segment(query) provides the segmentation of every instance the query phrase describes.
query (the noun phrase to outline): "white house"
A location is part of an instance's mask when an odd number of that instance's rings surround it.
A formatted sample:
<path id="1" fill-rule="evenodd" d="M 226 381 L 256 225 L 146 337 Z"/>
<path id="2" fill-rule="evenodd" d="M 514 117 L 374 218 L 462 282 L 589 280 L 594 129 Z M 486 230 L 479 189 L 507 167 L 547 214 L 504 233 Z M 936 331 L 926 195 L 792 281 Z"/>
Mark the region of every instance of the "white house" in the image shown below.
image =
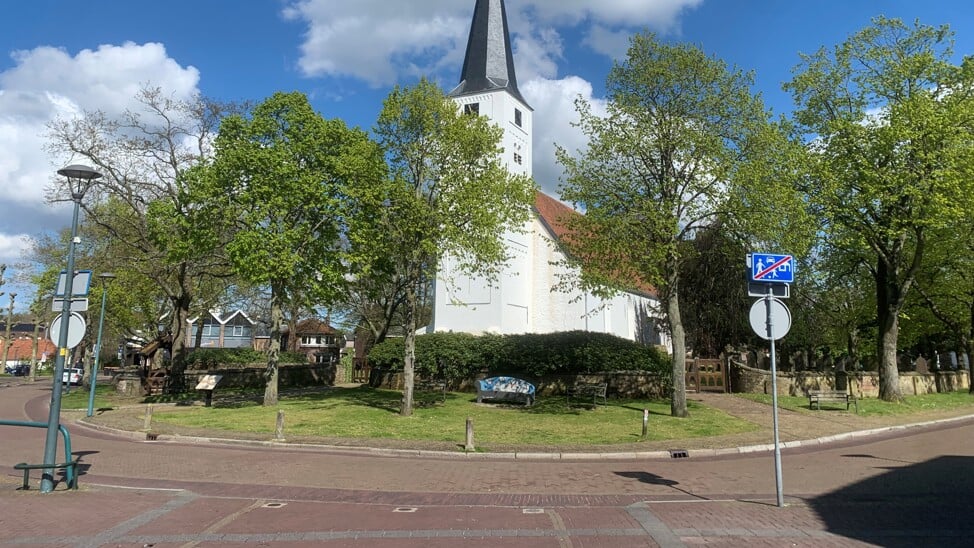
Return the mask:
<path id="1" fill-rule="evenodd" d="M 655 344 L 669 344 L 659 331 L 658 301 L 651 289 L 641 293 L 625 293 L 607 301 L 588 294 L 561 292 L 555 287 L 566 272 L 559 262 L 565 257 L 556 242 L 565 232 L 561 217 L 578 214 L 554 198 L 539 192 L 532 210 L 533 214 L 519 233 L 504 234 L 512 258 L 497 281 L 491 285 L 486 279 L 466 276 L 456 271 L 452 260 L 444 260 L 435 284 L 433 319 L 427 330 L 501 334 L 542 333 L 576 330 L 603 332 Z M 511 172 L 532 176 L 532 110 L 518 90 L 503 0 L 477 0 L 459 85 L 448 94 L 462 109 L 488 117 L 504 130 L 504 161 Z"/>

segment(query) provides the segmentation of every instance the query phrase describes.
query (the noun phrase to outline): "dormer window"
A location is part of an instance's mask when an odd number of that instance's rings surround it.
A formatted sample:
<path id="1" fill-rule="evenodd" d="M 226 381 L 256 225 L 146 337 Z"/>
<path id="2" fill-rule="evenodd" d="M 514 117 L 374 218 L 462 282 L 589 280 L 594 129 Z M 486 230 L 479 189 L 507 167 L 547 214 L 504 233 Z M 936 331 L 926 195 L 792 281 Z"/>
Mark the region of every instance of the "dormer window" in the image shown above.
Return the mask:
<path id="1" fill-rule="evenodd" d="M 521 110 L 517 109 L 515 109 L 514 116 L 514 122 L 516 126 L 521 127 L 522 127 L 522 114 Z"/>
<path id="2" fill-rule="evenodd" d="M 464 114 L 475 115 L 479 115 L 479 103 L 468 103 L 470 104 L 465 104 L 463 110 Z"/>

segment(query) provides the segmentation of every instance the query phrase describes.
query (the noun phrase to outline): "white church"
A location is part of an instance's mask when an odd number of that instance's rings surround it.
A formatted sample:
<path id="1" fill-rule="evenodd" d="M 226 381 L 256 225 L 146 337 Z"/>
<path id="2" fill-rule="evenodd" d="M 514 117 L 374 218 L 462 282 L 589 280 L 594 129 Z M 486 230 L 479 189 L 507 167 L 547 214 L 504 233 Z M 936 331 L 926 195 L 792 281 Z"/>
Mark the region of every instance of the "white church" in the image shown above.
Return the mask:
<path id="1" fill-rule="evenodd" d="M 530 219 L 520 231 L 504 235 L 511 259 L 495 283 L 458 273 L 449 259 L 444 260 L 435 284 L 433 316 L 427 332 L 445 331 L 506 334 L 539 333 L 579 330 L 608 333 L 632 340 L 669 346 L 668 338 L 660 331 L 659 302 L 654 292 L 624 293 L 606 301 L 591 294 L 562 292 L 556 288 L 563 276 L 570 273 L 560 264 L 564 256 L 558 244 L 559 238 L 566 234 L 562 218 L 579 213 L 550 196 L 538 191 Z M 505 8 L 503 0 L 477 0 L 460 81 L 448 95 L 465 111 L 487 117 L 504 130 L 503 145 L 505 166 L 512 172 L 532 176 L 532 109 L 518 90 Z"/>

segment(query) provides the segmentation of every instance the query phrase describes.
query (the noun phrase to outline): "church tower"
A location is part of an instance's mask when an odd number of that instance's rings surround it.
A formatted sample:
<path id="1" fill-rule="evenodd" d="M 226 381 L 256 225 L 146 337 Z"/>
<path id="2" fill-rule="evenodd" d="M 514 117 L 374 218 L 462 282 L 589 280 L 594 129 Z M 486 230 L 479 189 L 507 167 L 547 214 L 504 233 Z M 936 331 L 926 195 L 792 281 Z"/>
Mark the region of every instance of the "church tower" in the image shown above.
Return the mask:
<path id="1" fill-rule="evenodd" d="M 449 94 L 465 111 L 485 116 L 504 130 L 503 146 L 505 163 L 511 172 L 532 176 L 532 110 L 518 90 L 504 0 L 477 0 L 473 16 L 460 82 Z"/>
<path id="2" fill-rule="evenodd" d="M 474 12 L 459 84 L 448 94 L 464 112 L 484 116 L 503 130 L 501 161 L 511 173 L 532 176 L 532 110 L 518 90 L 504 0 L 477 0 Z M 428 331 L 454 331 L 474 333 L 522 333 L 531 331 L 532 258 L 530 230 L 533 222 L 528 222 L 521 231 L 509 232 L 502 236 L 511 259 L 493 284 L 486 279 L 457 272 L 451 259 L 445 257 L 435 283 L 433 321 Z"/>

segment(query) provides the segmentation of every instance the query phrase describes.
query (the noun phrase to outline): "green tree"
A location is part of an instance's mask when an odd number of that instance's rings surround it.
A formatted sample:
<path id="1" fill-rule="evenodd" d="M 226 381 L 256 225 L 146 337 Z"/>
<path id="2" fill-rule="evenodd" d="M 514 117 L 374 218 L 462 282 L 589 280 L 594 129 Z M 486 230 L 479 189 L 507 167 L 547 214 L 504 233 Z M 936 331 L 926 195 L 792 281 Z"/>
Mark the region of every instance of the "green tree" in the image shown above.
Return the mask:
<path id="1" fill-rule="evenodd" d="M 395 88 L 386 99 L 374 132 L 385 153 L 389 167 L 389 176 L 382 192 L 374 196 L 372 217 L 377 221 L 370 230 L 381 230 L 383 237 L 363 233 L 356 239 L 361 245 L 359 254 L 372 276 L 386 276 L 385 281 L 377 282 L 381 288 L 395 280 L 402 281 L 404 296 L 403 317 L 405 341 L 404 372 L 405 383 L 401 412 L 405 417 L 412 414 L 415 353 L 415 334 L 423 300 L 444 256 L 456 259 L 460 271 L 494 277 L 508 257 L 501 237 L 505 231 L 520 226 L 527 220 L 534 197 L 534 186 L 530 179 L 510 174 L 500 161 L 502 130 L 483 117 L 461 114 L 457 106 L 434 84 L 424 79 L 412 88 Z"/>
<path id="2" fill-rule="evenodd" d="M 560 195 L 586 213 L 568 220 L 574 236 L 565 243 L 572 261 L 581 264 L 581 285 L 600 294 L 631 285 L 652 285 L 658 289 L 672 339 L 673 392 L 670 410 L 673 416 L 687 417 L 685 385 L 685 332 L 681 314 L 682 266 L 696 232 L 720 220 L 727 224 L 725 229 L 751 235 L 753 242 L 771 248 L 776 234 L 796 237 L 802 235 L 800 207 L 789 189 L 800 154 L 750 90 L 752 77 L 688 45 L 664 45 L 649 33 L 633 36 L 626 61 L 614 65 L 607 79 L 607 115 L 599 116 L 588 103 L 577 101 L 581 128 L 590 140 L 587 148 L 576 157 L 560 147 L 556 153 L 566 172 Z M 775 222 L 793 222 L 798 228 L 784 228 Z M 799 242 L 789 251 L 801 253 Z"/>
<path id="3" fill-rule="evenodd" d="M 970 94 L 974 84 L 969 60 L 960 67 L 952 65 L 949 27 L 909 26 L 898 20 L 879 17 L 870 25 L 830 51 L 823 48 L 814 54 L 804 55 L 793 80 L 784 87 L 792 92 L 797 105 L 796 120 L 806 134 L 815 165 L 803 189 L 828 235 L 831 244 L 869 265 L 875 287 L 880 399 L 891 401 L 901 398 L 896 358 L 901 314 L 931 241 L 932 230 L 953 224 L 963 210 L 959 205 L 971 190 L 968 165 L 972 155 Z"/>
<path id="4" fill-rule="evenodd" d="M 385 171 L 378 148 L 361 130 L 348 128 L 341 120 L 326 120 L 313 110 L 303 93 L 276 93 L 254 108 L 249 117 L 236 115 L 225 118 L 215 143 L 216 154 L 211 165 L 194 181 L 203 213 L 218 222 L 220 229 L 206 233 L 226 236 L 226 251 L 235 272 L 249 284 L 270 287 L 270 346 L 267 357 L 264 405 L 278 404 L 278 366 L 284 309 L 326 303 L 339 297 L 346 273 L 342 237 L 346 230 L 345 198 L 358 186 L 374 187 Z"/>
<path id="5" fill-rule="evenodd" d="M 113 249 L 126 265 L 154 283 L 166 297 L 166 311 L 154 317 L 155 322 L 165 317 L 168 324 L 166 338 L 171 339 L 173 360 L 168 390 L 182 392 L 186 342 L 185 331 L 201 278 L 226 275 L 226 267 L 215 268 L 215 264 L 225 264 L 218 247 L 201 248 L 192 222 L 195 211 L 187 198 L 185 174 L 210 154 L 213 135 L 221 116 L 237 108 L 201 97 L 178 99 L 166 96 L 161 89 L 146 86 L 138 94 L 139 110 L 126 112 L 116 120 L 100 112 L 85 112 L 81 117 L 53 122 L 49 128 L 49 149 L 57 155 L 75 157 L 91 163 L 104 177 L 96 179 L 81 204 L 87 222 L 114 240 Z M 59 178 L 53 199 L 70 195 L 63 178 Z M 161 222 L 167 227 L 163 232 L 152 226 Z"/>

